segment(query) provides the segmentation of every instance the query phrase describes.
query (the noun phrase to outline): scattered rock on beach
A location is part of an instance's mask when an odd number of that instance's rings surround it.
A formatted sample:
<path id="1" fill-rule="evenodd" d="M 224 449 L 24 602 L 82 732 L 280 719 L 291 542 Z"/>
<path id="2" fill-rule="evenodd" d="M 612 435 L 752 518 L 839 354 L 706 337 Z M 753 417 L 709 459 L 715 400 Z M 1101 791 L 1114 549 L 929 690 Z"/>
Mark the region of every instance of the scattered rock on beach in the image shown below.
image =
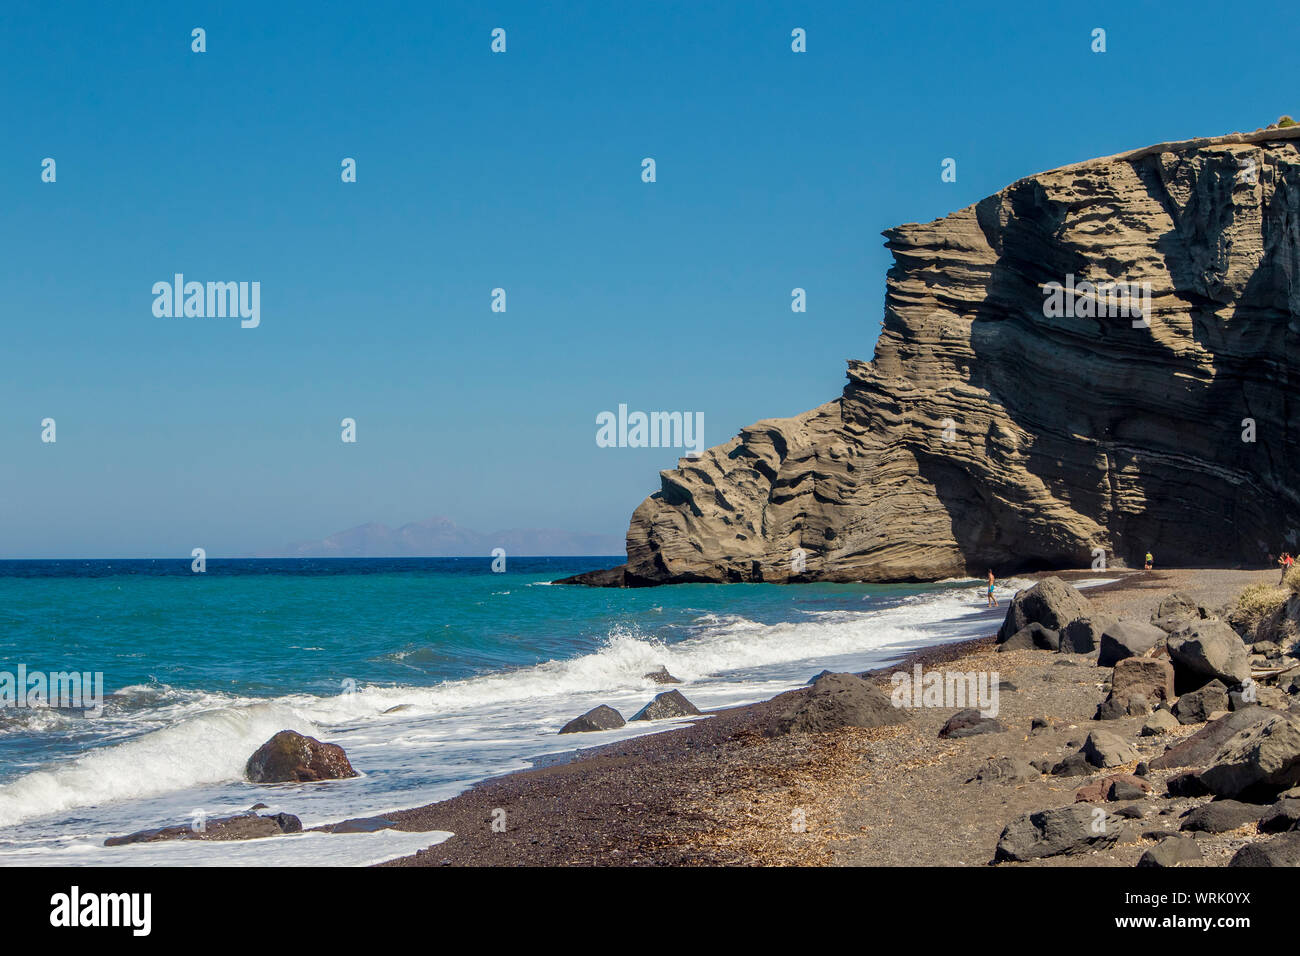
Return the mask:
<path id="1" fill-rule="evenodd" d="M 1030 588 L 1017 592 L 1013 598 L 997 637 L 998 643 L 1006 642 L 1029 624 L 1036 623 L 1048 630 L 1058 632 L 1076 618 L 1087 616 L 1090 610 L 1090 602 L 1078 590 L 1057 577 L 1050 576 L 1042 579 Z"/>
<path id="2" fill-rule="evenodd" d="M 1193 735 L 1167 749 L 1165 753 L 1151 761 L 1152 769 L 1158 770 L 1182 767 L 1204 766 L 1211 760 L 1225 742 L 1240 731 L 1268 719 L 1274 712 L 1262 707 L 1249 707 L 1208 723 Z"/>
<path id="3" fill-rule="evenodd" d="M 1257 821 L 1266 813 L 1268 808 L 1263 806 L 1227 799 L 1225 800 L 1214 800 L 1194 808 L 1185 813 L 1180 829 L 1184 831 L 1196 831 L 1214 834 L 1226 832 Z"/>
<path id="4" fill-rule="evenodd" d="M 996 646 L 998 651 L 1010 651 L 1030 649 L 1057 650 L 1059 646 L 1059 635 L 1057 631 L 1049 629 L 1038 623 L 1034 622 L 1027 625 Z"/>
<path id="5" fill-rule="evenodd" d="M 647 679 L 657 684 L 680 684 L 682 681 L 670 674 L 665 665 L 660 665 L 659 667 L 643 675 L 643 679 Z"/>
<path id="6" fill-rule="evenodd" d="M 1228 686 L 1235 686 L 1250 677 L 1249 654 L 1243 641 L 1231 627 L 1216 618 L 1194 622 L 1171 635 L 1168 642 L 1169 654 L 1174 667 L 1176 688 L 1179 693 L 1196 689 L 1216 679 Z"/>
<path id="7" fill-rule="evenodd" d="M 1088 763 L 1095 767 L 1104 768 L 1118 766 L 1137 761 L 1140 755 L 1130 744 L 1117 734 L 1099 729 L 1090 732 L 1080 753 Z"/>
<path id="8" fill-rule="evenodd" d="M 1284 797 L 1269 807 L 1266 813 L 1260 820 L 1258 830 L 1262 833 L 1270 833 L 1287 831 L 1300 824 L 1300 799 Z"/>
<path id="9" fill-rule="evenodd" d="M 633 716 L 630 720 L 634 721 L 643 720 L 658 720 L 685 716 L 696 715 L 701 713 L 693 704 L 678 691 L 674 690 L 659 694 L 650 702 Z"/>
<path id="10" fill-rule="evenodd" d="M 1152 706 L 1145 696 L 1139 693 L 1135 693 L 1131 695 L 1122 696 L 1110 695 L 1100 704 L 1094 717 L 1095 720 L 1111 720 L 1126 717 L 1144 716 L 1152 712 Z"/>
<path id="11" fill-rule="evenodd" d="M 1158 709 L 1150 715 L 1144 723 L 1140 731 L 1140 736 L 1156 736 L 1165 734 L 1181 726 L 1177 718 L 1168 710 Z"/>
<path id="12" fill-rule="evenodd" d="M 1193 797 L 1204 796 L 1210 792 L 1200 780 L 1199 771 L 1187 771 L 1169 777 L 1166 781 L 1167 794 L 1171 797 Z"/>
<path id="13" fill-rule="evenodd" d="M 1273 713 L 1263 721 L 1236 734 L 1223 744 L 1212 760 L 1212 765 L 1200 773 L 1201 782 L 1215 795 L 1234 798 L 1244 796 L 1257 799 L 1268 794 L 1274 795 L 1300 782 L 1300 721 L 1289 715 Z"/>
<path id="14" fill-rule="evenodd" d="M 1099 647 L 1098 666 L 1113 667 L 1120 661 L 1132 657 L 1143 656 L 1149 650 L 1166 637 L 1166 633 L 1151 625 L 1129 620 L 1118 620 L 1107 625 L 1102 632 Z"/>
<path id="15" fill-rule="evenodd" d="M 256 751 L 247 761 L 245 773 L 248 780 L 255 783 L 308 782 L 356 777 L 356 773 L 342 748 L 290 730 L 285 730 L 276 734 Z"/>
<path id="16" fill-rule="evenodd" d="M 845 727 L 876 727 L 899 722 L 907 717 L 906 711 L 893 705 L 888 695 L 873 684 L 853 674 L 832 673 L 818 679 L 809 690 L 799 691 L 793 703 L 776 720 L 775 729 L 778 734 L 827 732 Z"/>
<path id="17" fill-rule="evenodd" d="M 565 724 L 560 730 L 561 734 L 602 731 L 619 728 L 625 726 L 625 720 L 617 710 L 606 705 L 601 705 L 572 720 Z"/>
<path id="18" fill-rule="evenodd" d="M 1236 711 L 1258 704 L 1280 710 L 1286 710 L 1291 702 L 1285 693 L 1275 687 L 1256 684 L 1250 688 L 1250 694 L 1243 690 L 1233 690 L 1228 693 L 1229 710 Z"/>
<path id="19" fill-rule="evenodd" d="M 1223 683 L 1216 679 L 1196 690 L 1186 693 L 1179 697 L 1172 709 L 1173 716 L 1182 724 L 1202 723 L 1210 719 L 1211 715 L 1221 711 L 1226 712 L 1229 705 L 1227 689 Z"/>
<path id="20" fill-rule="evenodd" d="M 1051 767 L 1050 774 L 1054 776 L 1084 776 L 1093 774 L 1096 768 L 1090 764 L 1084 755 L 1079 751 L 1066 757 Z"/>
<path id="21" fill-rule="evenodd" d="M 1140 694 L 1153 703 L 1172 700 L 1174 696 L 1174 670 L 1169 661 L 1163 658 L 1130 657 L 1115 664 L 1111 679 L 1111 694 L 1120 698 Z"/>
<path id="22" fill-rule="evenodd" d="M 1206 609 L 1184 593 L 1175 592 L 1162 599 L 1151 616 L 1151 623 L 1167 633 L 1171 633 L 1180 629 L 1193 621 L 1206 618 L 1208 614 Z"/>
<path id="23" fill-rule="evenodd" d="M 968 708 L 958 712 L 948 719 L 940 730 L 938 736 L 942 739 L 958 739 L 982 734 L 1003 732 L 1006 728 L 996 719 L 982 715 L 978 709 Z"/>
<path id="24" fill-rule="evenodd" d="M 1038 780 L 1041 775 L 1037 768 L 1021 758 L 1013 756 L 990 757 L 973 777 L 969 778 L 965 783 L 986 783 L 1019 784 Z"/>
<path id="25" fill-rule="evenodd" d="M 1030 860 L 1066 854 L 1074 854 L 1115 845 L 1123 831 L 1123 819 L 1113 814 L 1107 814 L 1103 821 L 1096 820 L 1092 807 L 1076 805 L 1024 814 L 1007 825 L 1000 835 L 993 862 Z"/>
<path id="26" fill-rule="evenodd" d="M 1113 774 L 1080 788 L 1075 794 L 1075 802 L 1096 802 L 1140 799 L 1145 797 L 1151 789 L 1151 785 L 1139 777 L 1128 774 Z"/>
<path id="27" fill-rule="evenodd" d="M 1228 865 L 1234 867 L 1242 866 L 1251 867 L 1300 867 L 1300 831 L 1290 831 L 1271 838 L 1249 844 L 1238 851 L 1231 859 Z"/>
<path id="28" fill-rule="evenodd" d="M 1074 619 L 1060 631 L 1059 650 L 1063 653 L 1087 654 L 1097 650 L 1104 629 L 1115 622 L 1115 618 L 1105 615 L 1092 614 L 1092 615 Z"/>
<path id="29" fill-rule="evenodd" d="M 1202 852 L 1195 838 L 1179 836 L 1166 836 L 1158 844 L 1144 853 L 1137 863 L 1137 867 L 1172 867 L 1182 863 L 1197 861 L 1203 858 Z"/>

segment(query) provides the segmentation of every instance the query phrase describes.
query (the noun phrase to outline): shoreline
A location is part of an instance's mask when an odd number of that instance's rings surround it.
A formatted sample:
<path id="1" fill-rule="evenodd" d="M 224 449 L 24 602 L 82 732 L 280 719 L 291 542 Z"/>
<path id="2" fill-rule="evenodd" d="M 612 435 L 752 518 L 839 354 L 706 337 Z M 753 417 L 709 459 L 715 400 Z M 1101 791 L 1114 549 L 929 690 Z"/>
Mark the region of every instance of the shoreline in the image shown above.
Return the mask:
<path id="1" fill-rule="evenodd" d="M 953 756 L 953 745 L 1005 736 L 1000 734 L 959 741 L 938 740 L 929 726 L 955 713 L 954 708 L 911 711 L 914 718 L 899 726 L 783 736 L 767 734 L 777 713 L 804 689 L 794 689 L 763 701 L 709 712 L 706 719 L 643 736 L 557 755 L 531 768 L 483 780 L 448 800 L 385 815 L 399 830 L 450 830 L 456 836 L 426 850 L 378 865 L 651 865 L 826 864 L 852 861 L 849 844 L 860 844 L 880 823 L 869 822 L 852 832 L 842 803 L 853 798 L 844 788 L 866 771 L 872 789 L 905 790 L 906 785 L 868 768 L 889 760 L 907 737 L 908 760 L 934 761 Z M 1041 572 L 1025 578 L 1059 577 L 1067 581 L 1116 577 L 1084 592 L 1100 611 L 1146 619 L 1158 600 L 1175 590 L 1188 591 L 1209 607 L 1229 603 L 1249 583 L 1272 580 L 1273 571 L 1179 570 Z M 994 633 L 1011 600 L 1006 594 L 987 636 L 918 648 L 860 676 L 881 684 L 889 673 L 962 661 L 994 665 L 1003 676 L 1056 663 L 1058 655 L 1032 651 L 994 654 Z M 1036 695 L 1046 711 L 1058 696 L 1062 738 L 1086 734 L 1098 697 L 1096 671 L 1082 671 L 1067 693 Z M 959 819 L 976 810 L 964 806 L 957 791 L 935 797 Z M 808 817 L 807 833 L 791 832 L 787 816 L 796 809 Z M 920 832 L 906 828 L 885 837 L 895 843 L 916 839 Z M 859 855 L 876 863 L 903 862 L 905 858 L 876 860 L 868 847 L 856 846 Z M 949 853 L 952 865 L 975 862 Z M 906 800 L 902 791 L 885 796 Z"/>

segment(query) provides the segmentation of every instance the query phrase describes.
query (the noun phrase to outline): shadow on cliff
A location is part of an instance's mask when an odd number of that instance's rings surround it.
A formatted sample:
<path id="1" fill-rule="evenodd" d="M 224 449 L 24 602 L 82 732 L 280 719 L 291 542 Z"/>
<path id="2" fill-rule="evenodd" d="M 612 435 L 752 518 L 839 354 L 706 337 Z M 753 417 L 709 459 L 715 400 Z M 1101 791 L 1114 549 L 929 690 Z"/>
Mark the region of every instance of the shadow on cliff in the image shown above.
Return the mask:
<path id="1" fill-rule="evenodd" d="M 1138 565 L 1147 549 L 1155 553 L 1158 566 L 1255 566 L 1294 541 L 1283 541 L 1295 524 L 1294 479 L 1287 473 L 1287 461 L 1299 461 L 1287 416 L 1290 344 L 1295 323 L 1286 276 L 1297 276 L 1295 189 L 1279 190 L 1267 213 L 1286 233 L 1267 253 L 1240 289 L 1205 284 L 1205 250 L 1222 238 L 1221 198 L 1210 192 L 1202 209 L 1185 209 L 1175 217 L 1154 156 L 1133 167 L 1149 195 L 1164 207 L 1176 226 L 1155 241 L 1191 327 L 1177 314 L 1163 327 L 1158 303 L 1151 328 L 1135 327 L 1128 318 L 1045 318 L 1043 284 L 1075 277 L 1137 279 L 1139 268 L 1118 259 L 1098 262 L 1059 238 L 1071 210 L 1032 178 L 978 204 L 976 219 L 997 256 L 986 284 L 987 293 L 970 314 L 971 380 L 1026 438 L 990 432 L 975 465 L 916 449 L 922 474 L 933 483 L 951 518 L 953 534 L 974 573 L 989 565 L 1007 572 L 1040 568 L 1089 566 L 1098 547 L 1112 560 Z M 1234 299 L 1239 305 L 1232 322 L 1221 321 L 1214 311 Z M 1257 442 L 1243 442 L 1243 418 L 1255 418 Z M 1024 471 L 1041 484 L 1041 489 L 1025 488 Z M 1190 223 L 1209 223 L 1203 236 Z M 1069 512 L 1085 520 L 1062 520 Z"/>

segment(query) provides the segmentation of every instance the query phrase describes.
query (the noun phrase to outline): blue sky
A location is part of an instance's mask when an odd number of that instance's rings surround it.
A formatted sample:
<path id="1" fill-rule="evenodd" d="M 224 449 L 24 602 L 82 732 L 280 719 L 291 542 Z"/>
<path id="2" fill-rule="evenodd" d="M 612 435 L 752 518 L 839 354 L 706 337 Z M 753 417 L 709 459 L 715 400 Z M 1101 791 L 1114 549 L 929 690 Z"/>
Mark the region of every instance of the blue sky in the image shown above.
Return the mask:
<path id="1" fill-rule="evenodd" d="M 478 530 L 542 526 L 622 535 L 632 511 L 677 459 L 673 449 L 597 448 L 595 415 L 618 408 L 703 412 L 708 446 L 761 418 L 795 414 L 839 395 L 847 358 L 871 358 L 890 260 L 879 231 L 897 223 L 938 218 L 1035 171 L 1160 141 L 1257 128 L 1300 108 L 1290 59 L 1259 51 L 1292 49 L 1298 29 L 1293 5 L 1261 4 L 1239 13 L 1220 4 L 938 4 L 637 2 L 567 3 L 49 4 L 8 2 L 0 10 L 0 323 L 0 557 L 221 555 L 254 552 L 375 520 L 395 525 L 440 514 Z M 193 280 L 261 282 L 261 327 L 241 330 L 237 319 L 155 318 L 151 285 L 178 272 Z M 341 418 L 357 419 L 357 444 L 340 442 Z M 791 288 L 807 289 L 808 312 L 790 312 Z M 357 159 L 357 183 L 340 182 L 342 158 Z M 57 444 L 39 441 L 44 417 L 57 420 Z M 808 53 L 790 51 L 793 28 L 806 29 Z M 940 182 L 943 158 L 957 159 L 957 182 Z M 490 312 L 490 291 L 505 288 L 507 312 Z M 1107 52 L 1089 50 L 1094 27 L 1107 30 Z M 192 28 L 206 29 L 207 52 L 191 52 Z M 641 182 L 642 158 L 656 159 L 657 182 Z M 489 50 L 494 27 L 506 29 L 507 52 Z M 41 182 L 43 158 L 57 160 L 57 182 Z"/>

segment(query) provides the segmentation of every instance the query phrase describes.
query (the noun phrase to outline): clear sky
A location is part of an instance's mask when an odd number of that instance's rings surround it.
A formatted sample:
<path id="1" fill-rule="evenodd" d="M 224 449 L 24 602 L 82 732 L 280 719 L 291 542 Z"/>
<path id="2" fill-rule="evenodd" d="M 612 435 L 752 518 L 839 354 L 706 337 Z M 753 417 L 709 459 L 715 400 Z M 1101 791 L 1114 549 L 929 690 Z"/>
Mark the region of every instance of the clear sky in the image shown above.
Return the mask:
<path id="1" fill-rule="evenodd" d="M 1033 172 L 1150 143 L 1257 128 L 1300 109 L 1292 56 L 1300 26 L 1293 4 L 1037 3 L 592 2 L 34 3 L 4 0 L 0 23 L 0 557 L 213 556 L 254 552 L 375 520 L 395 525 L 439 514 L 481 531 L 534 526 L 620 534 L 677 450 L 596 446 L 596 414 L 618 409 L 703 412 L 707 446 L 762 418 L 795 414 L 838 396 L 847 359 L 872 357 L 890 261 L 879 231 L 897 223 L 938 218 Z M 236 318 L 155 318 L 151 288 L 179 272 L 196 281 L 260 281 L 261 326 L 244 330 Z M 807 313 L 791 313 L 792 288 L 807 289 Z M 357 420 L 357 443 L 340 441 L 342 418 Z M 792 29 L 806 29 L 807 53 L 791 52 Z M 357 160 L 357 182 L 341 182 L 343 158 Z M 490 311 L 492 289 L 505 288 L 507 312 Z M 491 30 L 506 30 L 506 53 L 491 52 Z M 956 159 L 957 182 L 941 182 L 941 162 Z M 57 442 L 40 441 L 45 417 L 56 419 Z M 206 53 L 191 52 L 193 28 L 206 30 Z M 656 183 L 642 182 L 643 158 L 655 158 Z M 1106 53 L 1091 52 L 1096 27 L 1106 29 Z M 41 181 L 44 158 L 56 160 L 56 182 Z"/>

